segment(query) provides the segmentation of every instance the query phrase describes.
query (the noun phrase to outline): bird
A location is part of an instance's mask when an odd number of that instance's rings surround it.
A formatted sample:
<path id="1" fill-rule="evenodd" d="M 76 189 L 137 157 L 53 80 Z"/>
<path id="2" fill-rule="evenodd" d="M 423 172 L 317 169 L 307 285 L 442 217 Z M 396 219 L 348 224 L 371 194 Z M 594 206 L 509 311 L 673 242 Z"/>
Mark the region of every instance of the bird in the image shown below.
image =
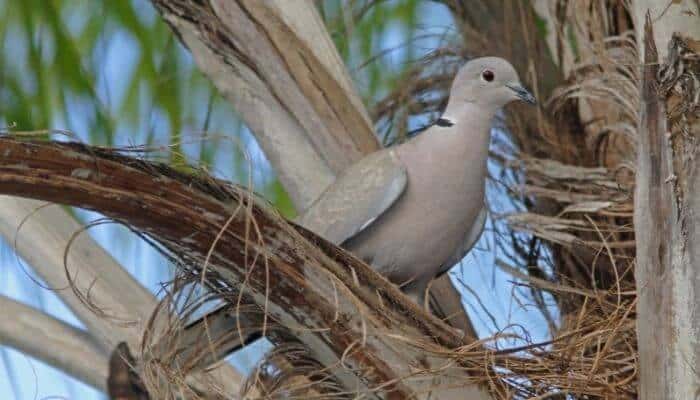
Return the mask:
<path id="1" fill-rule="evenodd" d="M 536 105 L 535 97 L 522 85 L 515 69 L 508 61 L 497 57 L 480 57 L 468 61 L 457 72 L 450 89 L 448 102 L 443 113 L 429 129 L 405 142 L 367 155 L 346 169 L 309 207 L 297 221 L 306 228 L 349 251 L 366 262 L 392 282 L 400 286 L 407 295 L 420 305 L 425 297 L 429 282 L 447 271 L 464 257 L 480 238 L 488 215 L 485 203 L 485 184 L 492 120 L 501 107 L 516 100 Z"/>

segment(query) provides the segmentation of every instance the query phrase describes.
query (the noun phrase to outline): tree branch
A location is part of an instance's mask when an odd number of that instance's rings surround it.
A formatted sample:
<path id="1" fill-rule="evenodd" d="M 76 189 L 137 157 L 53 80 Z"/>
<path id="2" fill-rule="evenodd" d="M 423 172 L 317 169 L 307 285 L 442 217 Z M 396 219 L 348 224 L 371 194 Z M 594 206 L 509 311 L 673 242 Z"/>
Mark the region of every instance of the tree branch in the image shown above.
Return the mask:
<path id="1" fill-rule="evenodd" d="M 357 390 L 374 398 L 381 391 L 391 397 L 409 398 L 436 395 L 442 398 L 488 398 L 487 392 L 473 383 L 452 357 L 450 349 L 463 344 L 456 332 L 415 305 L 394 286 L 356 258 L 300 227 L 291 226 L 246 191 L 209 179 L 188 177 L 165 166 L 127 158 L 107 151 L 75 144 L 22 142 L 9 138 L 0 138 L 0 192 L 58 202 L 98 211 L 144 233 L 178 256 L 197 272 L 207 263 L 207 284 L 212 291 L 225 298 L 242 289 L 275 321 L 294 333 L 348 390 Z"/>
<path id="2" fill-rule="evenodd" d="M 201 71 L 209 77 L 222 95 L 229 100 L 256 137 L 298 210 L 303 211 L 333 180 L 335 175 L 362 156 L 378 148 L 371 124 L 329 36 L 311 2 L 277 0 L 262 2 L 255 0 L 226 1 L 222 0 L 190 1 L 152 0 L 165 20 L 191 52 Z"/>
<path id="3" fill-rule="evenodd" d="M 700 391 L 697 372 L 700 368 L 700 350 L 697 333 L 700 329 L 700 274 L 697 269 L 700 262 L 700 179 L 696 140 L 700 132 L 700 107 L 698 103 L 700 71 L 700 5 L 692 1 L 674 1 L 665 8 L 641 0 L 636 7 L 647 7 L 643 35 L 638 39 L 643 47 L 643 65 L 637 159 L 634 216 L 636 247 L 635 277 L 637 294 L 637 331 L 640 371 L 640 399 L 675 398 L 694 398 Z M 638 17 L 643 11 L 636 9 Z"/>
<path id="4" fill-rule="evenodd" d="M 99 390 L 105 390 L 108 373 L 108 355 L 89 333 L 71 326 L 40 311 L 0 295 L 0 308 L 8 320 L 0 325 L 0 343 L 11 347 L 61 370 L 87 384 Z"/>
<path id="5" fill-rule="evenodd" d="M 171 353 L 175 355 L 174 364 L 179 365 L 189 370 L 198 371 L 218 362 L 239 349 L 261 338 L 265 323 L 264 316 L 257 312 L 246 313 L 242 312 L 236 307 L 223 306 L 189 323 L 174 335 L 165 335 L 154 347 L 155 354 L 164 354 Z"/>
<path id="6" fill-rule="evenodd" d="M 148 320 L 157 303 L 154 297 L 108 254 L 83 231 L 83 226 L 57 206 L 37 201 L 26 200 L 8 196 L 0 196 L 0 231 L 17 252 L 34 270 L 49 288 L 53 289 L 95 336 L 105 352 L 109 352 L 119 342 L 127 338 L 131 346 L 137 346 L 143 327 Z M 63 259 L 67 253 L 66 262 L 71 275 L 77 277 L 73 282 L 78 293 L 89 294 L 91 305 L 107 314 L 105 319 L 98 312 L 89 309 L 70 287 Z"/>
<path id="7" fill-rule="evenodd" d="M 192 1 L 152 0 L 164 19 L 189 49 L 202 72 L 209 77 L 222 95 L 231 102 L 256 137 L 298 210 L 304 211 L 334 179 L 336 175 L 363 156 L 380 148 L 371 123 L 347 73 L 346 69 L 312 2 L 279 0 L 266 1 L 250 0 L 227 1 L 223 0 Z M 439 307 L 456 327 L 465 332 L 473 332 L 473 328 L 462 305 L 461 300 L 448 275 L 444 274 L 433 286 L 432 293 Z"/>
<path id="8" fill-rule="evenodd" d="M 133 350 L 139 348 L 144 328 L 157 304 L 155 297 L 142 286 L 102 248 L 85 233 L 79 234 L 84 227 L 63 210 L 54 205 L 49 206 L 44 202 L 0 195 L 0 232 L 45 283 L 49 287 L 55 289 L 57 294 L 84 324 L 103 352 L 107 355 L 120 341 L 127 341 Z M 233 393 L 238 392 L 242 378 L 229 364 L 223 364 L 210 372 L 223 388 Z M 89 298 L 90 303 L 105 314 L 91 310 L 69 287 L 63 257 L 67 254 L 66 260 L 76 290 Z M 20 334 L 13 340 L 22 341 L 25 333 L 14 330 L 10 332 Z"/>

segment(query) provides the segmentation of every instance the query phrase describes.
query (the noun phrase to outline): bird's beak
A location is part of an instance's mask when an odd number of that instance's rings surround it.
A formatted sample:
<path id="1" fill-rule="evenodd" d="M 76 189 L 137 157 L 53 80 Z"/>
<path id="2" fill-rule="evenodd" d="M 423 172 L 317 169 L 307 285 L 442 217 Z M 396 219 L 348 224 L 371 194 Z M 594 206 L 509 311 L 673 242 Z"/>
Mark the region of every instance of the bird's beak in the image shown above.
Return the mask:
<path id="1" fill-rule="evenodd" d="M 518 98 L 528 103 L 533 105 L 537 104 L 536 98 L 526 89 L 519 83 L 510 83 L 505 86 L 512 90 L 513 90 Z"/>

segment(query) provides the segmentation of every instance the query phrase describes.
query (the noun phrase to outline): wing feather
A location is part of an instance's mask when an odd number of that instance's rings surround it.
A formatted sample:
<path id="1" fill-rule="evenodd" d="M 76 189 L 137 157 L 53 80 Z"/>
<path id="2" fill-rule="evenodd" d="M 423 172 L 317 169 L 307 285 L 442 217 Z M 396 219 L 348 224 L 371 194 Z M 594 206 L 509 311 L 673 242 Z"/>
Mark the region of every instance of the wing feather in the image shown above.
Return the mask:
<path id="1" fill-rule="evenodd" d="M 302 225 L 336 244 L 340 244 L 362 231 L 392 206 L 404 191 L 407 183 L 407 175 L 406 170 L 392 149 L 384 149 L 367 156 L 349 168 L 332 184 L 324 192 L 297 221 Z"/>
<path id="2" fill-rule="evenodd" d="M 439 276 L 448 271 L 456 264 L 463 259 L 476 244 L 480 238 L 483 232 L 488 215 L 488 209 L 485 204 L 484 204 L 468 232 L 467 233 L 462 244 L 453 255 L 441 268 L 436 277 Z"/>

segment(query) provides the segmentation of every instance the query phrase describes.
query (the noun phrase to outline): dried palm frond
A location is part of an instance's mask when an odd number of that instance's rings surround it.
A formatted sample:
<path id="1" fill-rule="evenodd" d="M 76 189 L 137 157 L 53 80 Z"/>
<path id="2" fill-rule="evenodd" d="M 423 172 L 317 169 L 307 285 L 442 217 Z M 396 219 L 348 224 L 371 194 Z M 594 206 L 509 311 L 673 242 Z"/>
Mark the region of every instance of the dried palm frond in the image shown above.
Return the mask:
<path id="1" fill-rule="evenodd" d="M 538 2 L 552 8 L 544 34 L 532 12 L 524 2 L 479 1 L 467 3 L 445 0 L 457 22 L 463 40 L 451 38 L 448 46 L 436 50 L 409 70 L 405 84 L 376 104 L 374 116 L 381 123 L 396 116 L 437 115 L 445 104 L 447 85 L 457 68 L 452 59 L 469 56 L 499 55 L 512 60 L 522 78 L 530 82 L 539 98 L 547 100 L 538 112 L 515 106 L 506 113 L 502 134 L 495 135 L 491 159 L 502 168 L 496 187 L 510 197 L 513 205 L 507 212 L 492 211 L 497 218 L 494 225 L 497 248 L 516 265 L 510 271 L 524 284 L 531 286 L 532 300 L 547 312 L 538 292 L 547 291 L 555 297 L 562 316 L 551 332 L 554 339 L 590 327 L 589 344 L 581 344 L 579 352 L 564 351 L 557 339 L 536 357 L 569 355 L 565 365 L 575 366 L 558 380 L 556 373 L 542 377 L 541 385 L 548 381 L 562 392 L 605 397 L 633 398 L 635 394 L 636 351 L 633 312 L 625 312 L 634 301 L 634 277 L 632 271 L 635 244 L 632 224 L 635 150 L 639 104 L 639 60 L 632 16 L 627 1 L 578 1 Z M 580 389 L 569 392 L 565 383 L 575 381 L 574 376 L 593 380 L 601 361 L 610 354 L 624 360 L 619 388 L 615 374 L 601 372 L 612 391 L 595 393 Z M 598 361 L 587 365 L 589 372 L 575 371 L 577 362 L 584 364 L 592 360 Z M 592 343 L 593 338 L 607 344 L 606 354 Z M 528 382 L 532 375 L 520 369 L 521 378 Z M 620 327 L 613 331 L 594 328 L 606 325 Z M 590 307 L 593 297 L 597 303 L 614 305 Z M 617 340 L 609 335 L 621 335 L 625 340 Z M 568 290 L 549 290 L 553 287 L 562 287 Z M 546 52 L 548 38 L 551 58 Z"/>

